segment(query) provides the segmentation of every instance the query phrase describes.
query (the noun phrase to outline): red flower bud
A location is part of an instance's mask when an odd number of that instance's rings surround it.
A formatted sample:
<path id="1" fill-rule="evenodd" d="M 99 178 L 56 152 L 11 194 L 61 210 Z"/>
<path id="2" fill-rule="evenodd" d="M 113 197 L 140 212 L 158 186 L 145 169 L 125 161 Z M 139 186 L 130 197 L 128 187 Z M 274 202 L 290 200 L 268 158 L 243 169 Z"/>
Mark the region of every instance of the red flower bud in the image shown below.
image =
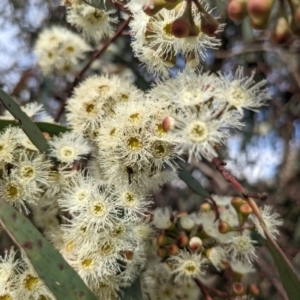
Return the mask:
<path id="1" fill-rule="evenodd" d="M 233 293 L 236 295 L 243 295 L 245 291 L 243 284 L 239 282 L 234 282 L 232 286 L 233 290 Z"/>
<path id="2" fill-rule="evenodd" d="M 231 0 L 227 8 L 228 17 L 234 21 L 239 21 L 243 19 L 247 14 L 247 4 L 248 0 Z"/>

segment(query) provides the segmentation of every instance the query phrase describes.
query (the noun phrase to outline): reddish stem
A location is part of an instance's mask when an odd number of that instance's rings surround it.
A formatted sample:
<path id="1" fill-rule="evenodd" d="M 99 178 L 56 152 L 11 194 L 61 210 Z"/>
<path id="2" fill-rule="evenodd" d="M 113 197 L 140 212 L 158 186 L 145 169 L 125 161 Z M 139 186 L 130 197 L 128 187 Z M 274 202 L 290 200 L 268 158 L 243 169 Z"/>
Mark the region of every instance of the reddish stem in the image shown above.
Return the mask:
<path id="1" fill-rule="evenodd" d="M 200 289 L 202 293 L 205 298 L 205 300 L 213 300 L 211 296 L 210 297 L 210 293 L 212 293 L 219 297 L 224 298 L 228 297 L 228 293 L 212 288 L 207 286 L 198 279 L 196 278 L 194 278 L 194 280 L 197 285 Z"/>
<path id="2" fill-rule="evenodd" d="M 208 290 L 207 290 L 206 286 L 204 286 L 200 280 L 196 279 L 194 279 L 196 283 L 200 289 L 202 293 L 205 298 L 205 300 L 213 300 L 209 294 Z"/>
<path id="3" fill-rule="evenodd" d="M 127 20 L 126 20 L 121 24 L 120 25 L 114 35 L 106 41 L 102 47 L 98 50 L 96 50 L 88 61 L 75 78 L 75 79 L 69 89 L 67 96 L 65 100 L 61 102 L 61 105 L 56 116 L 55 121 L 59 121 L 59 120 L 65 109 L 65 104 L 67 99 L 71 94 L 73 90 L 78 84 L 93 62 L 103 54 L 110 44 L 116 40 L 121 34 L 131 20 L 131 19 L 130 15 Z"/>
<path id="4" fill-rule="evenodd" d="M 94 53 L 86 64 L 80 72 L 73 83 L 73 88 L 77 85 L 79 81 L 90 67 L 94 60 L 101 56 L 112 42 L 116 40 L 121 34 L 122 32 L 128 24 L 131 18 L 132 17 L 128 17 L 128 19 L 123 22 L 118 28 L 114 35 L 106 41 L 104 45 L 98 50 L 94 52 Z"/>
<path id="5" fill-rule="evenodd" d="M 251 197 L 256 199 L 265 200 L 267 199 L 267 195 L 266 193 L 262 193 L 262 194 L 250 192 L 242 186 L 232 174 L 226 170 L 224 166 L 226 165 L 226 163 L 218 158 L 214 157 L 211 161 L 215 164 L 216 168 L 220 173 L 226 180 L 228 182 L 232 184 L 235 188 L 237 190 L 242 194 L 242 196 L 246 198 Z"/>
<path id="6" fill-rule="evenodd" d="M 266 199 L 266 194 L 257 194 L 248 192 L 236 179 L 233 175 L 228 172 L 224 167 L 225 163 L 221 160 L 217 158 L 213 158 L 212 161 L 216 166 L 217 169 L 225 179 L 229 182 L 243 195 L 253 211 L 253 213 L 258 219 L 266 237 L 268 247 L 275 247 L 280 254 L 281 258 L 283 259 L 290 269 L 295 275 L 297 278 L 297 275 L 291 263 L 276 242 L 272 237 L 268 231 L 263 220 L 259 209 L 256 203 L 253 198 Z M 252 196 L 255 195 L 256 197 Z"/>

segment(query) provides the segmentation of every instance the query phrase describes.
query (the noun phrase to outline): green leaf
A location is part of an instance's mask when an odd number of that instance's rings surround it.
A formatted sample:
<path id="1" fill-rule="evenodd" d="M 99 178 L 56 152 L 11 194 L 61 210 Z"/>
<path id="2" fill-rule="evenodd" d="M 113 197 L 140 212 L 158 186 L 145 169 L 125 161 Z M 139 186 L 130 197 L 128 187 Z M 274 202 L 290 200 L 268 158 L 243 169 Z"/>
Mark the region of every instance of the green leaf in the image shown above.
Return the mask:
<path id="1" fill-rule="evenodd" d="M 35 123 L 42 132 L 46 132 L 50 134 L 50 136 L 57 135 L 61 134 L 59 133 L 64 133 L 70 131 L 70 129 L 64 126 L 58 124 L 42 122 L 35 122 Z"/>
<path id="2" fill-rule="evenodd" d="M 130 287 L 123 289 L 123 293 L 121 299 L 122 300 L 140 300 L 143 298 L 142 296 L 140 279 L 138 278 L 137 278 Z"/>
<path id="3" fill-rule="evenodd" d="M 51 136 L 66 132 L 70 130 L 66 127 L 62 126 L 58 124 L 49 123 L 43 122 L 34 122 L 37 126 L 42 132 L 47 132 Z M 8 126 L 14 126 L 21 127 L 20 123 L 14 120 L 0 120 L 0 131 L 4 129 Z"/>
<path id="4" fill-rule="evenodd" d="M 23 249 L 28 257 L 37 273 L 57 299 L 72 300 L 95 300 L 97 299 L 87 287 L 79 276 L 68 264 L 59 253 L 42 235 L 28 219 L 17 211 L 11 206 L 1 199 L 0 204 L 0 213 L 1 225 L 11 237 L 16 244 Z"/>
<path id="5" fill-rule="evenodd" d="M 190 173 L 185 167 L 182 162 L 178 162 L 179 165 L 181 170 L 178 173 L 179 178 L 185 182 L 193 191 L 202 196 L 205 198 L 211 198 L 211 196 L 202 186 Z"/>
<path id="6" fill-rule="evenodd" d="M 248 42 L 252 40 L 253 38 L 253 30 L 250 24 L 250 20 L 248 16 L 243 20 L 241 27 L 242 27 L 242 32 L 243 40 L 244 42 Z"/>
<path id="7" fill-rule="evenodd" d="M 18 104 L 7 94 L 1 89 L 0 90 L 0 99 L 3 104 L 8 111 L 15 117 L 15 119 L 19 121 L 22 128 L 25 133 L 31 141 L 37 148 L 40 152 L 44 153 L 48 153 L 49 146 L 46 139 L 35 123 L 23 112 Z"/>
<path id="8" fill-rule="evenodd" d="M 280 276 L 281 280 L 281 281 L 288 296 L 289 300 L 299 300 L 300 290 L 300 282 L 298 277 L 290 262 L 288 260 L 282 251 L 275 242 L 266 235 L 267 243 L 268 248 L 271 254 Z"/>

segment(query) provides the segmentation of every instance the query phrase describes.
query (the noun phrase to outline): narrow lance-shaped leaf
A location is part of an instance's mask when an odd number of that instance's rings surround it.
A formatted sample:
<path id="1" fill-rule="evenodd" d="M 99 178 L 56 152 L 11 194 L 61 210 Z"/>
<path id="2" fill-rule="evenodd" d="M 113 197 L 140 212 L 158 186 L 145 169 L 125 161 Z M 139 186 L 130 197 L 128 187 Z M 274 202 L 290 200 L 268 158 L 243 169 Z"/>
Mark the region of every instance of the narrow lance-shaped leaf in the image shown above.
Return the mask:
<path id="1" fill-rule="evenodd" d="M 284 254 L 273 240 L 266 236 L 268 248 L 271 254 L 275 264 L 278 271 L 283 285 L 286 292 L 288 296 L 289 300 L 299 300 L 300 294 L 300 282 L 298 276 L 297 276 L 295 271 L 290 263 L 287 259 Z"/>
<path id="2" fill-rule="evenodd" d="M 28 257 L 37 273 L 57 299 L 72 300 L 95 300 L 97 299 L 87 287 L 79 276 L 68 264 L 59 253 L 42 235 L 28 219 L 17 211 L 11 206 L 1 199 L 0 202 L 0 215 L 1 225 L 8 233 L 18 246 L 22 248 Z"/>
<path id="3" fill-rule="evenodd" d="M 137 278 L 133 283 L 132 285 L 128 287 L 123 289 L 123 293 L 121 297 L 121 300 L 141 300 L 142 298 L 141 285 L 140 278 Z"/>
<path id="4" fill-rule="evenodd" d="M 22 128 L 25 133 L 34 145 L 38 148 L 40 152 L 45 153 L 49 152 L 48 151 L 49 146 L 46 139 L 41 132 L 36 124 L 28 117 L 26 113 L 23 112 L 18 104 L 7 94 L 1 89 L 0 90 L 0 99 L 3 104 L 8 111 L 19 121 Z"/>
<path id="5" fill-rule="evenodd" d="M 66 132 L 70 130 L 66 127 L 62 126 L 58 124 L 42 122 L 34 122 L 37 126 L 42 132 L 47 132 L 51 136 Z M 12 126 L 21 127 L 21 124 L 18 122 L 14 120 L 0 120 L 0 131 L 4 129 L 8 126 Z"/>
<path id="6" fill-rule="evenodd" d="M 274 261 L 276 267 L 278 271 L 284 288 L 288 296 L 289 300 L 298 300 L 300 293 L 300 281 L 293 267 L 286 256 L 272 237 L 266 227 L 262 217 L 259 209 L 256 203 L 253 198 L 249 197 L 245 199 L 251 207 L 255 215 L 259 221 L 264 233 L 267 242 L 267 246 L 271 254 Z"/>
<path id="7" fill-rule="evenodd" d="M 183 163 L 182 162 L 178 162 L 179 166 L 180 166 L 180 170 L 178 171 L 178 175 L 180 179 L 184 181 L 193 191 L 202 196 L 209 199 L 211 198 L 211 196 L 202 186 L 190 173 L 185 167 Z"/>

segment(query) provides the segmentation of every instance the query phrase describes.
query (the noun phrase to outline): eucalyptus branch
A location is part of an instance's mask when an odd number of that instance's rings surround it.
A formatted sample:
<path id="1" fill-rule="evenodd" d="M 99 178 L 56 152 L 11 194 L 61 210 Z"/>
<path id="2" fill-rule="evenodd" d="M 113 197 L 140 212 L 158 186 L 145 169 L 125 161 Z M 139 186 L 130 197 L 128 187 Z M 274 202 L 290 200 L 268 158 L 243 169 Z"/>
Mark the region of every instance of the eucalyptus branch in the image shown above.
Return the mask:
<path id="1" fill-rule="evenodd" d="M 206 286 L 205 284 L 198 279 L 196 278 L 194 278 L 194 280 L 197 285 L 200 289 L 202 293 L 206 300 L 212 300 L 210 293 L 212 293 L 219 297 L 226 298 L 230 295 L 229 294 L 225 292 L 221 291 L 217 289 Z"/>
<path id="2" fill-rule="evenodd" d="M 300 282 L 288 258 L 275 242 L 283 221 L 278 212 L 268 205 L 259 208 L 254 199 L 266 200 L 267 194 L 250 192 L 225 168 L 226 163 L 215 156 L 212 161 L 216 168 L 204 173 L 208 177 L 220 177 L 219 184 L 228 187 L 223 177 L 239 192 L 239 196 L 211 194 L 213 188 L 208 185 L 209 191 L 192 175 L 193 161 L 211 160 L 218 146 L 228 138 L 228 128 L 240 130 L 243 115 L 229 109 L 233 106 L 239 111 L 264 107 L 270 98 L 266 80 L 257 81 L 240 67 L 232 74 L 194 72 L 208 49 L 215 49 L 221 45 L 220 34 L 225 26 L 203 0 L 185 0 L 180 3 L 169 0 L 146 0 L 145 4 L 138 0 L 109 0 L 101 3 L 97 0 L 64 1 L 66 21 L 79 30 L 83 36 L 58 26 L 43 30 L 38 37 L 34 48 L 38 63 L 44 75 L 68 76 L 71 72 L 75 77 L 59 95 L 54 95 L 60 103 L 56 121 L 63 115 L 67 100 L 69 129 L 55 124 L 46 124 L 54 120 L 43 116 L 41 105 L 30 103 L 21 107 L 0 89 L 0 101 L 16 119 L 0 120 L 0 161 L 3 166 L 0 178 L 0 223 L 29 258 L 18 259 L 14 248 L 0 256 L 0 272 L 4 270 L 5 295 L 1 292 L 1 298 L 13 299 L 64 298 L 77 300 L 106 299 L 143 299 L 142 294 L 154 300 L 162 294 L 169 298 L 187 299 L 188 295 L 201 297 L 206 300 L 241 298 L 260 295 L 260 285 L 242 280 L 244 275 L 252 273 L 256 250 L 250 233 L 255 230 L 263 237 L 278 271 L 289 300 L 299 300 Z M 124 58 L 115 57 L 113 66 L 118 70 L 126 70 L 125 76 L 113 74 L 95 74 L 91 66 L 119 36 L 128 34 L 132 37 L 123 40 L 132 47 L 132 57 L 141 61 L 153 76 L 148 82 L 153 86 L 142 90 L 125 67 L 132 69 L 132 59 L 126 64 Z M 284 7 L 279 6 L 278 16 L 284 21 L 285 35 L 281 35 L 279 19 L 272 34 L 272 40 L 288 40 L 292 31 L 300 35 L 299 6 L 291 17 L 291 29 L 282 11 Z M 172 208 L 174 200 L 185 200 L 192 192 L 173 193 L 171 184 L 160 194 L 160 188 L 175 178 L 176 174 L 191 190 L 199 195 L 190 203 L 179 203 L 176 211 Z M 253 22 L 249 7 L 264 8 L 250 0 L 246 7 L 242 0 L 233 0 L 229 5 L 244 4 L 238 13 L 228 10 L 228 15 L 239 18 L 247 12 Z M 171 67 L 177 70 L 176 55 L 179 51 L 186 62 L 185 70 L 170 78 Z M 255 26 L 265 26 L 274 0 L 261 0 L 267 7 L 267 11 Z M 219 279 L 209 286 L 202 280 L 203 272 Z M 92 49 L 87 40 L 103 44 Z M 34 226 L 21 214 L 31 214 Z M 43 238 L 35 226 L 48 238 Z M 72 261 L 72 268 L 68 269 L 68 261 Z M 62 77 L 54 78 L 55 85 Z M 294 68 L 296 80 L 299 73 Z M 150 263 L 155 258 L 156 264 Z"/>
<path id="3" fill-rule="evenodd" d="M 112 42 L 113 42 L 121 35 L 123 31 L 131 20 L 131 19 L 130 15 L 127 20 L 126 20 L 121 24 L 120 25 L 114 35 L 105 42 L 100 49 L 96 50 L 81 70 L 75 78 L 75 79 L 70 87 L 66 97 L 64 101 L 62 101 L 55 119 L 55 121 L 59 121 L 65 109 L 65 106 L 67 98 L 70 97 L 71 94 L 73 90 L 78 84 L 85 74 L 89 69 L 93 62 L 102 55 Z"/>
<path id="4" fill-rule="evenodd" d="M 79 82 L 90 67 L 93 62 L 103 54 L 110 44 L 116 40 L 122 33 L 130 21 L 131 17 L 127 17 L 129 18 L 126 20 L 121 24 L 120 25 L 113 36 L 106 41 L 102 47 L 98 50 L 94 52 L 94 53 L 82 69 L 76 77 L 74 81 L 70 92 L 72 92 L 73 89 Z"/>
<path id="5" fill-rule="evenodd" d="M 270 237 L 272 239 L 268 232 L 262 219 L 260 211 L 257 206 L 253 198 L 264 200 L 267 198 L 267 194 L 265 193 L 262 194 L 250 192 L 241 185 L 238 181 L 235 176 L 234 176 L 228 171 L 225 168 L 226 163 L 221 160 L 218 158 L 214 157 L 211 161 L 215 164 L 216 168 L 225 179 L 234 186 L 234 188 L 242 194 L 242 195 L 247 201 L 251 208 L 252 208 L 253 212 L 260 222 L 260 223 L 262 227 L 266 232 L 266 236 Z"/>
<path id="6" fill-rule="evenodd" d="M 217 158 L 213 158 L 212 161 L 216 166 L 217 169 L 225 179 L 233 185 L 244 197 L 251 208 L 254 214 L 258 220 L 264 232 L 268 247 L 270 251 L 275 262 L 277 269 L 279 262 L 281 265 L 278 271 L 281 271 L 281 279 L 288 282 L 287 285 L 291 280 L 292 284 L 298 284 L 299 280 L 297 275 L 292 265 L 284 253 L 270 234 L 265 224 L 260 211 L 256 203 L 253 198 L 262 199 L 262 200 L 266 199 L 266 194 L 261 194 L 249 192 L 240 184 L 232 174 L 227 171 L 224 167 L 227 164 L 221 160 Z M 284 272 L 287 272 L 290 279 L 283 277 L 287 274 Z M 291 291 L 287 290 L 285 291 L 288 293 Z"/>
<path id="7" fill-rule="evenodd" d="M 243 197 L 248 198 L 246 197 L 251 197 L 256 199 L 265 200 L 267 199 L 267 194 L 265 193 L 261 193 L 263 194 L 251 192 L 249 191 L 240 184 L 237 180 L 235 176 L 234 176 L 229 172 L 225 169 L 226 163 L 218 158 L 217 159 L 216 157 L 212 159 L 212 162 L 215 164 L 216 168 L 225 179 L 234 186 L 236 190 L 237 190 L 241 193 Z"/>

